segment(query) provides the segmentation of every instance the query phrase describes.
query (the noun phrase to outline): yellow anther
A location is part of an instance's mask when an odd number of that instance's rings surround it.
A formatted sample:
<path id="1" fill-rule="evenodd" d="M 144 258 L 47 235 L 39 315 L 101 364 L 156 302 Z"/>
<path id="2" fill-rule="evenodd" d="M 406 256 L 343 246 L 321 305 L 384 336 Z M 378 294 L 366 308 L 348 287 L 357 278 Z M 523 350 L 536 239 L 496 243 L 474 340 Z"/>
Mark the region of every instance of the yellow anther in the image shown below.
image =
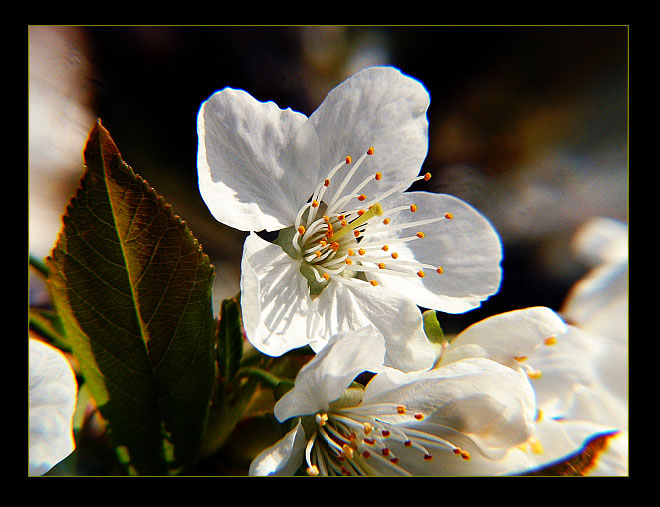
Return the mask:
<path id="1" fill-rule="evenodd" d="M 335 241 L 333 241 L 330 246 L 331 246 L 332 250 L 336 252 L 339 248 L 339 243 Z"/>
<path id="2" fill-rule="evenodd" d="M 346 258 L 345 261 L 346 264 L 348 265 L 352 264 L 352 260 L 350 258 Z"/>
<path id="3" fill-rule="evenodd" d="M 419 238 L 424 238 L 425 236 L 425 234 L 424 233 L 420 231 L 421 232 L 417 232 L 416 235 Z"/>
<path id="4" fill-rule="evenodd" d="M 439 266 L 436 270 L 436 271 L 438 274 L 442 274 L 444 271 L 443 267 L 441 266 Z"/>
<path id="5" fill-rule="evenodd" d="M 319 244 L 323 247 L 327 246 L 327 241 L 325 240 L 321 240 L 320 239 Z"/>
<path id="6" fill-rule="evenodd" d="M 345 215 L 341 214 L 337 216 L 338 221 L 339 220 L 343 220 L 345 219 Z"/>
<path id="7" fill-rule="evenodd" d="M 397 259 L 398 258 L 398 254 L 397 252 L 393 252 L 391 255 L 391 256 L 393 259 Z"/>
<path id="8" fill-rule="evenodd" d="M 366 251 L 362 248 L 358 249 L 359 256 L 360 255 L 365 255 Z"/>
<path id="9" fill-rule="evenodd" d="M 316 208 L 320 205 L 319 204 L 317 200 L 313 200 L 311 204 L 312 207 Z"/>
<path id="10" fill-rule="evenodd" d="M 354 251 L 353 250 L 349 248 L 347 251 L 347 253 L 349 256 L 353 256 L 354 255 Z"/>
<path id="11" fill-rule="evenodd" d="M 378 263 L 378 268 L 381 269 L 385 269 L 385 264 L 383 263 Z"/>
<path id="12" fill-rule="evenodd" d="M 316 422 L 321 426 L 325 426 L 328 420 L 328 415 L 326 414 L 316 414 Z"/>
<path id="13" fill-rule="evenodd" d="M 373 430 L 373 426 L 368 422 L 364 422 L 364 434 L 367 435 Z"/>
<path id="14" fill-rule="evenodd" d="M 533 436 L 528 440 L 528 442 L 532 451 L 533 452 L 537 454 L 542 454 L 544 451 L 543 447 L 541 443 L 538 439 L 537 437 Z"/>
<path id="15" fill-rule="evenodd" d="M 417 420 L 422 420 L 424 417 L 424 415 L 420 413 L 416 413 L 415 415 L 414 413 L 414 418 Z"/>
<path id="16" fill-rule="evenodd" d="M 370 283 L 373 286 L 378 286 L 378 282 L 375 280 L 371 280 Z"/>
<path id="17" fill-rule="evenodd" d="M 416 212 L 418 208 L 417 207 L 415 204 L 411 204 L 410 207 L 410 211 L 412 212 Z"/>
<path id="18" fill-rule="evenodd" d="M 540 370 L 528 370 L 527 373 L 528 377 L 533 380 L 541 378 L 542 374 Z"/>
<path id="19" fill-rule="evenodd" d="M 375 179 L 378 181 L 380 181 L 382 177 L 382 173 L 381 172 L 377 172 L 376 174 L 375 172 Z"/>
<path id="20" fill-rule="evenodd" d="M 428 171 L 424 176 L 424 180 L 426 181 L 430 180 L 431 176 L 431 175 Z"/>
<path id="21" fill-rule="evenodd" d="M 524 362 L 527 358 L 527 356 L 514 356 L 514 360 L 516 360 L 518 362 Z"/>
<path id="22" fill-rule="evenodd" d="M 402 405 L 398 405 L 400 406 L 397 406 L 397 413 L 400 415 L 402 415 L 406 413 L 406 407 Z"/>
<path id="23" fill-rule="evenodd" d="M 383 224 L 386 225 L 388 225 L 391 221 L 391 219 L 390 218 L 386 218 L 383 220 Z"/>
<path id="24" fill-rule="evenodd" d="M 357 197 L 359 201 L 363 201 L 366 200 L 367 196 L 364 194 L 362 194 Z"/>
<path id="25" fill-rule="evenodd" d="M 374 149 L 373 147 L 369 147 L 368 151 L 367 149 L 367 154 L 369 155 L 373 155 L 374 153 Z"/>
<path id="26" fill-rule="evenodd" d="M 358 216 L 360 216 L 364 215 L 365 211 L 366 210 L 361 209 L 357 211 Z"/>
<path id="27" fill-rule="evenodd" d="M 324 215 L 323 218 L 323 219 L 325 223 L 329 223 L 329 219 L 330 220 L 328 216 Z"/>
<path id="28" fill-rule="evenodd" d="M 446 219 L 451 219 L 449 220 L 453 219 L 453 214 L 448 212 L 449 213 L 445 213 L 444 215 Z"/>
<path id="29" fill-rule="evenodd" d="M 349 156 L 346 156 L 346 160 L 345 158 L 346 164 L 350 164 L 352 160 L 353 159 Z"/>
<path id="30" fill-rule="evenodd" d="M 347 225 L 347 221 L 345 220 L 341 220 L 340 225 L 341 223 L 342 227 L 345 227 Z"/>
<path id="31" fill-rule="evenodd" d="M 306 473 L 310 476 L 318 476 L 319 474 L 319 470 L 317 466 L 316 465 L 312 465 L 306 469 Z"/>
<path id="32" fill-rule="evenodd" d="M 388 245 L 384 245 L 382 248 L 383 251 L 387 251 L 389 250 L 389 246 Z"/>
<path id="33" fill-rule="evenodd" d="M 543 418 L 543 413 L 542 409 L 538 408 L 537 409 L 537 414 L 535 420 L 536 422 L 540 422 Z"/>
<path id="34" fill-rule="evenodd" d="M 429 461 L 433 459 L 433 456 L 429 454 L 425 454 L 423 458 L 424 460 Z"/>
<path id="35" fill-rule="evenodd" d="M 461 450 L 461 452 L 460 454 L 463 459 L 467 461 L 468 460 L 470 460 L 470 453 L 466 450 Z"/>
<path id="36" fill-rule="evenodd" d="M 330 185 L 330 181 L 329 179 L 325 179 L 324 184 L 324 186 L 328 187 Z"/>
<path id="37" fill-rule="evenodd" d="M 298 232 L 300 235 L 304 235 L 305 231 L 306 230 L 304 226 L 302 226 L 302 225 L 298 227 Z"/>
<path id="38" fill-rule="evenodd" d="M 328 273 L 324 273 L 322 276 L 325 280 L 329 280 L 330 276 Z"/>
<path id="39" fill-rule="evenodd" d="M 320 258 L 322 254 L 321 251 L 315 251 L 315 254 L 317 258 Z"/>
<path id="40" fill-rule="evenodd" d="M 348 444 L 344 444 L 342 447 L 342 454 L 348 459 L 352 459 L 353 457 L 353 450 Z"/>
<path id="41" fill-rule="evenodd" d="M 553 336 L 552 336 L 545 339 L 544 342 L 545 345 L 550 346 L 555 345 L 557 342 L 557 338 Z"/>
<path id="42" fill-rule="evenodd" d="M 424 279 L 425 275 L 424 271 L 421 270 L 417 272 L 417 276 Z"/>

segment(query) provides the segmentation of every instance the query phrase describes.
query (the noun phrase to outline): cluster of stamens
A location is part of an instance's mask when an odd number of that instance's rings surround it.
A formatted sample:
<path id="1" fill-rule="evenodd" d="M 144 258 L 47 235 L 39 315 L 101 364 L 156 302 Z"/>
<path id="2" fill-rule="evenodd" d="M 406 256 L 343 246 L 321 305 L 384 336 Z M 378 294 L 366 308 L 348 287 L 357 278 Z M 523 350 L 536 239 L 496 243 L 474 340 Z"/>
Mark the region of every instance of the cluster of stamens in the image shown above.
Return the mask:
<path id="1" fill-rule="evenodd" d="M 527 356 L 514 356 L 514 359 L 518 362 L 525 372 L 529 378 L 533 380 L 541 378 L 542 374 L 541 370 L 537 369 L 530 365 L 527 361 Z M 557 339 L 555 336 L 551 336 L 544 339 L 543 344 L 546 346 L 552 346 L 557 343 Z"/>
<path id="2" fill-rule="evenodd" d="M 346 284 L 379 283 L 368 273 L 377 273 L 424 278 L 428 268 L 439 274 L 443 272 L 442 266 L 426 264 L 410 259 L 402 259 L 395 250 L 396 245 L 424 238 L 426 234 L 417 228 L 430 223 L 453 218 L 451 213 L 425 220 L 396 222 L 392 217 L 402 212 L 415 213 L 418 209 L 415 203 L 384 210 L 381 204 L 385 198 L 397 192 L 402 192 L 414 182 L 423 179 L 427 181 L 432 177 L 428 172 L 385 191 L 371 200 L 361 191 L 372 180 L 381 181 L 383 177 L 381 172 L 371 173 L 350 191 L 345 192 L 347 185 L 365 159 L 375 153 L 371 147 L 352 165 L 328 203 L 322 199 L 336 174 L 344 167 L 351 166 L 352 160 L 350 156 L 333 168 L 315 190 L 309 202 L 300 209 L 295 220 L 295 230 L 292 241 L 293 247 L 301 259 L 311 267 L 316 282 L 323 283 L 332 279 Z M 370 241 L 369 235 L 387 230 L 395 231 L 412 228 L 418 229 L 414 234 L 404 235 L 386 243 L 382 241 Z M 358 278 L 359 273 L 365 274 Z"/>
<path id="3" fill-rule="evenodd" d="M 407 420 L 411 422 L 423 420 L 425 416 L 421 413 L 409 414 L 403 405 L 385 403 L 381 404 L 346 408 L 316 414 L 316 430 L 308 442 L 305 454 L 308 475 L 372 475 L 385 468 L 396 474 L 409 475 L 405 465 L 393 451 L 391 442 L 419 451 L 416 459 L 428 462 L 434 459 L 428 448 L 448 452 L 467 460 L 471 459 L 469 452 L 458 447 L 444 439 L 409 426 L 401 425 Z M 392 420 L 393 416 L 398 419 L 396 423 L 387 422 L 383 419 Z"/>

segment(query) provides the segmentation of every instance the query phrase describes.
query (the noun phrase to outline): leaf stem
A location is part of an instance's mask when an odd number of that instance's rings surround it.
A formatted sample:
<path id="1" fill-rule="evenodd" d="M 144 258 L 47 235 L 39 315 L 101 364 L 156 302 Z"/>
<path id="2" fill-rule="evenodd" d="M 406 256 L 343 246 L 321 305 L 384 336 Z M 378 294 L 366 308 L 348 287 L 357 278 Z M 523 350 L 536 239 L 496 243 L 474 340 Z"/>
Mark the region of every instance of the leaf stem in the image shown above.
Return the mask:
<path id="1" fill-rule="evenodd" d="M 246 367 L 239 369 L 238 374 L 240 376 L 257 379 L 271 388 L 275 389 L 283 380 L 267 371 L 260 368 L 252 367 Z"/>

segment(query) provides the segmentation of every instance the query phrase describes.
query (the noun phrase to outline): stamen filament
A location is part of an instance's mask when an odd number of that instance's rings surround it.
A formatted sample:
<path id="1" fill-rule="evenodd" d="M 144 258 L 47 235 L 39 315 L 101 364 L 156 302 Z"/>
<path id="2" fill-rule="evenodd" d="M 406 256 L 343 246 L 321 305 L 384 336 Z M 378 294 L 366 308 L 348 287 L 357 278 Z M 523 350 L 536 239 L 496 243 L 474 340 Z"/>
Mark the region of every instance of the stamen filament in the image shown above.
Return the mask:
<path id="1" fill-rule="evenodd" d="M 320 203 L 328 187 L 329 186 L 325 184 L 332 179 L 335 173 L 345 165 L 350 162 L 347 158 L 345 160 L 339 163 L 330 171 L 325 180 L 318 185 L 312 197 L 312 202 L 316 201 Z M 310 215 L 308 217 L 308 223 L 315 218 L 316 214 L 316 209 L 319 208 L 315 208 L 310 211 Z"/>
<path id="2" fill-rule="evenodd" d="M 311 452 L 317 437 L 317 432 L 314 432 L 314 433 L 308 442 L 306 448 L 305 452 L 306 460 L 308 467 L 312 467 L 313 465 L 311 458 Z"/>
<path id="3" fill-rule="evenodd" d="M 409 187 L 415 182 L 424 179 L 426 179 L 424 175 L 423 176 L 419 176 L 395 186 L 381 194 L 377 196 L 374 200 L 370 202 L 367 206 L 372 204 L 378 201 L 381 201 L 393 194 L 397 192 L 401 192 Z"/>
<path id="4" fill-rule="evenodd" d="M 444 216 L 437 217 L 411 222 L 399 224 L 389 225 L 385 227 L 380 227 L 369 230 L 372 232 L 389 231 L 391 232 L 407 228 L 416 227 L 443 220 L 447 220 Z"/>
<path id="5" fill-rule="evenodd" d="M 337 197 L 340 196 L 346 186 L 351 178 L 359 167 L 363 161 L 367 157 L 367 153 L 364 153 L 358 160 L 351 169 L 342 182 L 340 186 L 336 191 L 331 202 L 328 206 L 328 210 L 332 213 L 335 207 L 337 201 Z"/>

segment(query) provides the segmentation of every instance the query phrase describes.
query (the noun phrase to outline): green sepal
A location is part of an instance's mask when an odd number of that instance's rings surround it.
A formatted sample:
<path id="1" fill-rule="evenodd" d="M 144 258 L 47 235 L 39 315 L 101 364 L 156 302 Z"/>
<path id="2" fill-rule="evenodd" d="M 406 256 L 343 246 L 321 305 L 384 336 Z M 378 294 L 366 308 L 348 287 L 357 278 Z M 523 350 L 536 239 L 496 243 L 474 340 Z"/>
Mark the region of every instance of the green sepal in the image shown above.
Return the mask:
<path id="1" fill-rule="evenodd" d="M 424 331 L 427 337 L 432 343 L 441 344 L 445 338 L 444 337 L 444 333 L 437 318 L 437 314 L 435 310 L 428 310 L 423 313 L 423 325 Z"/>
<path id="2" fill-rule="evenodd" d="M 293 226 L 280 230 L 277 238 L 272 242 L 279 246 L 291 257 L 300 261 L 300 272 L 307 281 L 310 291 L 310 297 L 318 296 L 322 291 L 328 285 L 329 281 L 319 282 L 316 279 L 313 268 L 303 260 L 301 254 L 293 246 L 293 238 L 296 232 L 296 230 Z"/>

